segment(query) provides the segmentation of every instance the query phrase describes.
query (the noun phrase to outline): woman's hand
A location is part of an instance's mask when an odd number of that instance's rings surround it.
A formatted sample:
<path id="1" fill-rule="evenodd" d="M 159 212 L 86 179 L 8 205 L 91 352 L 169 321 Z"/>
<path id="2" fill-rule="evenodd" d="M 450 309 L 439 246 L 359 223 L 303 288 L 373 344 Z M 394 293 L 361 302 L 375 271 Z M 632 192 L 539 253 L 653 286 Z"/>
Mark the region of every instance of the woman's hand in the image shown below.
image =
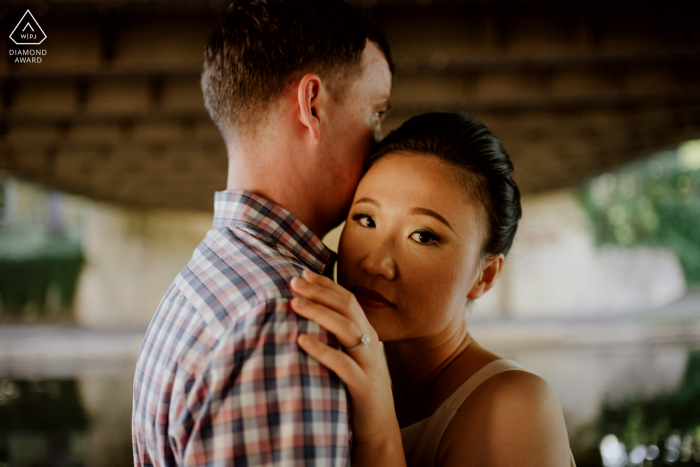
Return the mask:
<path id="1" fill-rule="evenodd" d="M 354 436 L 353 465 L 405 465 L 399 425 L 396 418 L 389 374 L 382 348 L 375 332 L 353 294 L 328 278 L 305 270 L 303 278 L 294 278 L 291 282 L 292 291 L 301 296 L 291 300 L 292 309 L 335 335 L 343 346 L 352 351 L 343 352 L 329 346 L 308 335 L 300 335 L 297 342 L 303 350 L 339 376 L 345 383 L 351 395 Z M 360 345 L 363 334 L 369 336 L 369 345 Z"/>

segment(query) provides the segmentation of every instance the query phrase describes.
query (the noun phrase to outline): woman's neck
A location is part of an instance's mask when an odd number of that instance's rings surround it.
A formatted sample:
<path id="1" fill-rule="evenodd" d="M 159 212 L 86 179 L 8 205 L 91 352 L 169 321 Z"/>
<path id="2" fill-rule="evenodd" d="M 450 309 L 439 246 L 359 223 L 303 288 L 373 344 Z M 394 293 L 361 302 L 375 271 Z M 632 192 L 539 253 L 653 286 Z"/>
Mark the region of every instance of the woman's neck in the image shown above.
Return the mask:
<path id="1" fill-rule="evenodd" d="M 420 398 L 430 392 L 435 383 L 445 372 L 452 362 L 469 346 L 471 339 L 464 317 L 460 315 L 442 331 L 435 335 L 401 341 L 385 342 L 384 345 L 389 371 L 391 375 L 395 402 L 398 415 L 406 404 L 412 404 Z"/>

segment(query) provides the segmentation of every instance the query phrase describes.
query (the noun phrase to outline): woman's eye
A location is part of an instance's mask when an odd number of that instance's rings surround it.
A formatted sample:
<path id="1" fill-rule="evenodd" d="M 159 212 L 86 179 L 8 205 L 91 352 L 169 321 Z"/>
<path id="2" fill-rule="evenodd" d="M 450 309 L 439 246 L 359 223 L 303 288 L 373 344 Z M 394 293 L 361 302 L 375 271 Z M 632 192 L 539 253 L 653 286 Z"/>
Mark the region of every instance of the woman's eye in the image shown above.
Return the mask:
<path id="1" fill-rule="evenodd" d="M 367 227 L 373 228 L 377 226 L 376 225 L 373 220 L 369 215 L 363 214 L 356 214 L 354 215 L 353 215 L 352 219 L 359 222 L 362 226 Z"/>
<path id="2" fill-rule="evenodd" d="M 415 241 L 422 244 L 429 244 L 432 242 L 437 242 L 438 238 L 435 234 L 425 231 L 418 231 L 411 234 L 410 238 Z"/>

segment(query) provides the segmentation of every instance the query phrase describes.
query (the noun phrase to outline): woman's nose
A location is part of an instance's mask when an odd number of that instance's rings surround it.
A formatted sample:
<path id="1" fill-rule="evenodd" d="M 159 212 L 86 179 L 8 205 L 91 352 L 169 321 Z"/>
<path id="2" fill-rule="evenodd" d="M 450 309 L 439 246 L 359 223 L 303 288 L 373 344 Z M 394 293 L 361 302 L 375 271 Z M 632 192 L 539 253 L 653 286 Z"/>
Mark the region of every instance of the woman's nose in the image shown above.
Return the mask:
<path id="1" fill-rule="evenodd" d="M 381 247 L 370 252 L 364 259 L 361 264 L 361 266 L 366 273 L 370 275 L 377 275 L 385 277 L 388 280 L 393 280 L 396 275 L 396 265 L 390 248 L 386 244 Z"/>

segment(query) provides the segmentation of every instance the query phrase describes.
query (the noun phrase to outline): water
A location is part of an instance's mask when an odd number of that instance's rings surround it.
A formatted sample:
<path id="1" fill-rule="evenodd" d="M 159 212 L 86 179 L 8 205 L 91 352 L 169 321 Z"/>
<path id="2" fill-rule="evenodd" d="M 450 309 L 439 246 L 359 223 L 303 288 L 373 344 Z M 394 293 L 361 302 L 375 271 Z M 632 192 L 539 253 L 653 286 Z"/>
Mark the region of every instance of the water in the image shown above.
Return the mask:
<path id="1" fill-rule="evenodd" d="M 132 465 L 130 433 L 131 373 L 123 375 L 95 376 L 72 378 L 30 379 L 0 378 L 0 467 L 42 467 L 127 466 Z"/>

